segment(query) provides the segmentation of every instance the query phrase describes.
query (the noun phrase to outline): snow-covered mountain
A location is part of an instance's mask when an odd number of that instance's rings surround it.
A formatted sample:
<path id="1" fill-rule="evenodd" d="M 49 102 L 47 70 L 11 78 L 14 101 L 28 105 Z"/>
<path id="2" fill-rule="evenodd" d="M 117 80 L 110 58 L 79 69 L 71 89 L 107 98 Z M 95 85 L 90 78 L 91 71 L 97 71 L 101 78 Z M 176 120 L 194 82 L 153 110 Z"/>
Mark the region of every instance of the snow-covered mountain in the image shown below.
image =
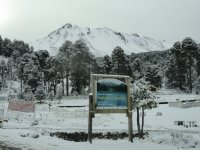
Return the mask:
<path id="1" fill-rule="evenodd" d="M 29 43 L 34 47 L 35 50 L 45 49 L 49 51 L 50 55 L 56 55 L 58 52 L 59 47 L 67 40 L 74 42 L 79 39 L 81 39 L 85 41 L 90 49 L 91 52 L 96 56 L 103 56 L 106 54 L 110 55 L 115 47 L 119 46 L 123 48 L 126 54 L 130 54 L 133 52 L 135 53 L 152 51 L 157 50 L 164 50 L 168 48 L 168 47 L 163 46 L 166 44 L 164 44 L 160 41 L 158 41 L 148 37 L 137 35 L 139 34 L 129 34 L 117 32 L 111 29 L 107 28 L 100 28 L 92 29 L 87 27 L 83 28 L 75 25 L 67 24 L 54 31 L 47 36 L 34 42 Z"/>

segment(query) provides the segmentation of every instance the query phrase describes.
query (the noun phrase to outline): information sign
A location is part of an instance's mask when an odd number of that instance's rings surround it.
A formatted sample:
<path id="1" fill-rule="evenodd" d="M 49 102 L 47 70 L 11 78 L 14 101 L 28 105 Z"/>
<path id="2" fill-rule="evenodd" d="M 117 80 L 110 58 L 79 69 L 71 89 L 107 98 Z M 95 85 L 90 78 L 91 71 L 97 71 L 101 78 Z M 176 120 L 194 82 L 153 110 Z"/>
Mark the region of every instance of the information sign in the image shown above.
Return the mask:
<path id="1" fill-rule="evenodd" d="M 127 85 L 123 82 L 117 79 L 107 78 L 108 79 L 103 79 L 98 81 L 97 83 L 96 100 L 97 108 L 101 109 L 106 108 L 115 108 L 117 109 L 124 108 L 122 109 L 127 108 L 128 100 L 127 89 Z"/>

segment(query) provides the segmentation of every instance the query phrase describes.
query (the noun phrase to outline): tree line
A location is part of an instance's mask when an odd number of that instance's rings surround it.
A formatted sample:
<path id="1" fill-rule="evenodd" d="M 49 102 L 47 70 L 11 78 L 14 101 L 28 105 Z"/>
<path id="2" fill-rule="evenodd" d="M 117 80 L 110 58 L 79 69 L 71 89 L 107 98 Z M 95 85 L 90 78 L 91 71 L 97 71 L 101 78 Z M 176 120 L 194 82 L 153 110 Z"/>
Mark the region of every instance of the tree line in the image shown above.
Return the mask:
<path id="1" fill-rule="evenodd" d="M 200 72 L 200 59 L 199 46 L 192 38 L 186 38 L 181 42 L 176 42 L 171 49 L 164 51 L 157 51 L 127 55 L 122 48 L 118 46 L 113 50 L 111 55 L 106 55 L 103 57 L 96 57 L 92 54 L 84 41 L 78 40 L 73 43 L 69 41 L 64 42 L 59 49 L 59 53 L 55 56 L 50 56 L 48 50 L 43 50 L 33 51 L 33 47 L 23 41 L 16 40 L 12 41 L 7 38 L 2 39 L 0 35 L 0 55 L 7 57 L 8 61 L 6 62 L 2 60 L 0 63 L 0 75 L 2 79 L 9 78 L 13 80 L 20 80 L 21 87 L 21 91 L 25 92 L 30 89 L 34 94 L 37 90 L 37 88 L 42 89 L 47 92 L 53 91 L 56 95 L 56 87 L 58 84 L 62 84 L 63 95 L 76 94 L 83 94 L 87 92 L 90 81 L 90 73 L 108 74 L 129 75 L 134 80 L 144 79 L 151 85 L 157 88 L 165 87 L 168 88 L 178 88 L 184 91 L 192 91 L 193 89 L 200 90 L 199 86 L 200 78 L 199 76 Z"/>

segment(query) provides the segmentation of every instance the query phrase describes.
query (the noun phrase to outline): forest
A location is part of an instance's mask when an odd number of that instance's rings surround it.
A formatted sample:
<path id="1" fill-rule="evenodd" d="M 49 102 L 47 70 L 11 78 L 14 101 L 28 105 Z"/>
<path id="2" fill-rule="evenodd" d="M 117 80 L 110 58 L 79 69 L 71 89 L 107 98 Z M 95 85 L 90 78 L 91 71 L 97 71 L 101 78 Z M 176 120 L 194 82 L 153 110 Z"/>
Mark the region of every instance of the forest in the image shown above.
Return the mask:
<path id="1" fill-rule="evenodd" d="M 7 86 L 6 83 L 8 80 L 15 81 L 19 81 L 21 87 L 19 92 L 24 93 L 31 92 L 35 95 L 46 93 L 56 94 L 56 88 L 59 83 L 62 87 L 62 95 L 85 94 L 89 92 L 88 87 L 90 83 L 90 74 L 95 73 L 102 74 L 106 74 L 129 75 L 132 79 L 132 83 L 139 79 L 143 79 L 149 83 L 153 87 L 157 89 L 164 88 L 175 89 L 190 93 L 194 92 L 198 94 L 200 90 L 200 47 L 192 38 L 188 37 L 181 41 L 175 42 L 170 49 L 163 51 L 154 51 L 142 53 L 132 53 L 131 55 L 127 55 L 122 48 L 118 46 L 113 49 L 111 56 L 107 55 L 103 57 L 96 57 L 92 54 L 84 41 L 78 39 L 76 42 L 66 41 L 59 49 L 59 53 L 55 56 L 50 56 L 48 50 L 42 50 L 34 51 L 33 47 L 21 40 L 11 40 L 7 38 L 3 39 L 0 35 L 0 53 L 1 57 L 6 58 L 0 61 L 0 75 L 1 81 L 0 87 L 1 89 Z"/>

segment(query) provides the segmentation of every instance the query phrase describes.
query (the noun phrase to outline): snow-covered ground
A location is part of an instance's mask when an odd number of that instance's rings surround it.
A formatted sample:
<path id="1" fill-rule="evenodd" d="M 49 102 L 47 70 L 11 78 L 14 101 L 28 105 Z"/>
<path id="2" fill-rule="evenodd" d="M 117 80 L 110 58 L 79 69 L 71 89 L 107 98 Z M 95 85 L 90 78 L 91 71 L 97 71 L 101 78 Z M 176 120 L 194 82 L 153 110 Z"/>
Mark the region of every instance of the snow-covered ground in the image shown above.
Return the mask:
<path id="1" fill-rule="evenodd" d="M 35 115 L 31 113 L 14 112 L 14 111 L 7 110 L 8 104 L 7 100 L 1 101 L 0 106 L 1 108 L 5 108 L 5 117 L 9 122 L 4 122 L 3 127 L 0 131 L 0 140 L 10 145 L 13 145 L 23 149 L 50 150 L 76 149 L 99 150 L 109 150 L 134 149 L 142 150 L 147 149 L 161 150 L 190 149 L 200 149 L 200 127 L 194 127 L 188 128 L 181 126 L 174 125 L 174 121 L 197 121 L 197 125 L 200 126 L 200 116 L 199 118 L 200 111 L 199 107 L 185 109 L 170 107 L 167 104 L 161 105 L 154 109 L 145 111 L 145 123 L 144 130 L 150 134 L 143 141 L 134 137 L 133 142 L 134 143 L 128 142 L 128 139 L 113 140 L 99 139 L 93 139 L 93 144 L 89 144 L 88 142 L 76 142 L 68 141 L 48 135 L 52 132 L 77 132 L 82 131 L 87 132 L 88 122 L 88 99 L 86 98 L 76 99 L 64 97 L 59 105 L 57 100 L 50 103 L 53 104 L 49 110 L 48 102 L 43 104 L 36 104 L 36 110 Z M 96 114 L 93 120 L 93 132 L 127 132 L 128 128 L 128 120 L 125 114 Z M 134 111 L 133 116 L 133 126 L 134 132 L 135 134 L 137 129 L 136 120 L 136 114 Z M 173 96 L 176 101 L 176 97 L 184 98 L 185 96 L 177 93 Z M 168 91 L 163 97 L 167 99 L 171 95 Z M 38 122 L 37 126 L 32 124 L 36 118 Z M 60 107 L 58 106 L 84 106 L 82 107 Z M 156 115 L 161 112 L 163 116 Z M 162 91 L 162 95 L 164 95 Z"/>
<path id="2" fill-rule="evenodd" d="M 200 100 L 200 95 L 192 94 L 187 94 L 183 92 L 179 91 L 162 89 L 162 90 L 157 91 L 159 92 L 153 93 L 156 95 L 158 103 L 159 102 L 169 102 L 174 101 L 172 102 L 179 100 Z"/>

